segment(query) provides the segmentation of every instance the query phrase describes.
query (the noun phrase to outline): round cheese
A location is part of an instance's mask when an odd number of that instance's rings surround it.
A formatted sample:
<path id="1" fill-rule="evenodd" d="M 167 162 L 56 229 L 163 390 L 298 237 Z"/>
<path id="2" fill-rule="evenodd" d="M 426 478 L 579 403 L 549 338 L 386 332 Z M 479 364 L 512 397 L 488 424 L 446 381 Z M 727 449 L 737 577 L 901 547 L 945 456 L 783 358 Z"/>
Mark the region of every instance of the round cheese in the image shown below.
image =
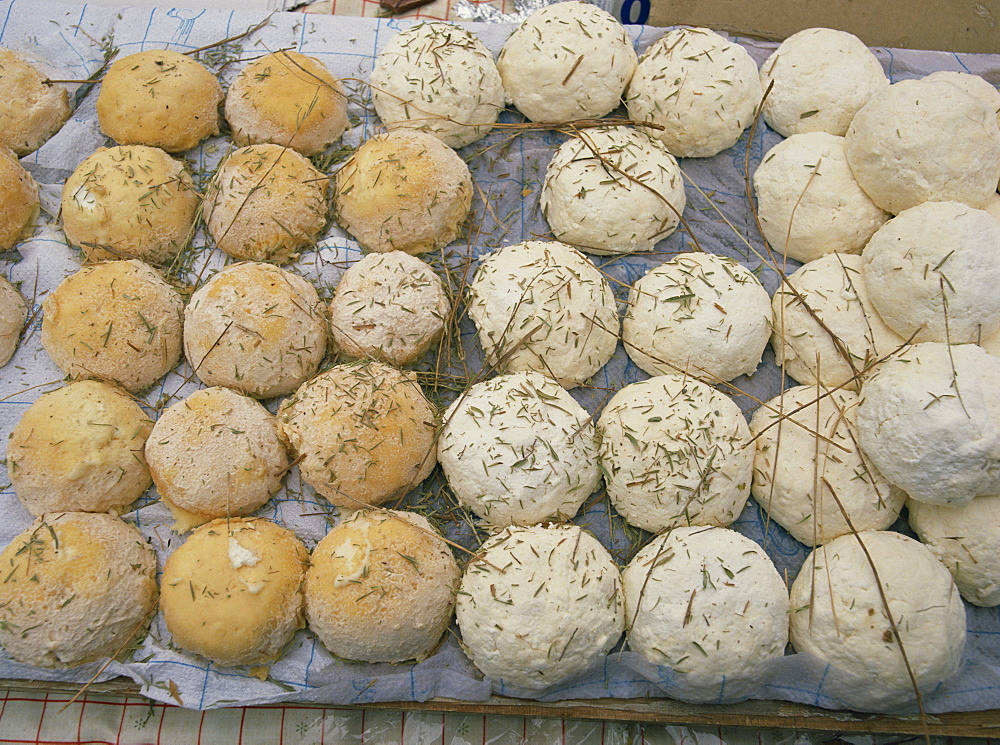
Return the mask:
<path id="1" fill-rule="evenodd" d="M 744 130 L 752 121 L 762 96 L 757 65 L 743 47 L 705 28 L 677 28 L 669 31 L 647 49 L 640 59 L 625 96 L 625 104 L 632 119 L 651 122 L 664 128 L 650 131 L 677 157 L 710 157 L 735 144 Z"/>
<path id="2" fill-rule="evenodd" d="M 396 33 L 379 53 L 370 77 L 373 104 L 380 118 L 390 131 L 400 129 L 423 131 L 433 135 L 450 147 L 459 148 L 480 140 L 491 131 L 505 105 L 505 94 L 499 72 L 490 52 L 474 33 L 456 24 L 427 21 Z"/>
<path id="3" fill-rule="evenodd" d="M 677 227 L 686 203 L 683 178 L 675 159 L 661 142 L 634 128 L 620 126 L 581 130 L 559 147 L 548 166 L 541 196 L 541 207 L 556 239 L 583 247 L 595 254 L 610 254 L 653 250 L 655 243 L 673 233 Z"/>
<path id="4" fill-rule="evenodd" d="M 507 528 L 489 539 L 465 569 L 458 594 L 456 614 L 464 648 L 475 664 L 487 677 L 532 690 L 546 689 L 582 675 L 597 665 L 620 639 L 624 626 L 624 611 L 618 569 L 608 552 L 592 535 L 572 524 Z"/>
<path id="5" fill-rule="evenodd" d="M 622 25 L 608 12 L 591 4 L 580 2 L 560 2 L 539 8 L 514 30 L 498 56 L 497 64 L 508 98 L 531 121 L 554 122 L 603 117 L 617 107 L 636 67 L 636 57 L 630 37 Z"/>
<path id="6" fill-rule="evenodd" d="M 750 427 L 756 447 L 751 493 L 770 518 L 786 529 L 795 539 L 808 546 L 821 545 L 854 530 L 879 530 L 889 528 L 898 517 L 906 495 L 887 481 L 859 450 L 856 423 L 858 394 L 842 390 L 828 393 L 814 386 L 796 386 L 760 406 L 751 420 Z"/>
<path id="7" fill-rule="evenodd" d="M 739 516 L 749 496 L 754 454 L 747 422 L 734 402 L 713 387 L 684 375 L 668 374 L 625 386 L 611 398 L 598 420 L 599 456 L 609 498 L 627 522 L 652 532 L 687 525 L 729 525 Z"/>
<path id="8" fill-rule="evenodd" d="M 601 478 L 597 462 L 597 435 L 589 414 L 555 381 L 537 372 L 519 372 L 496 377 L 469 387 L 446 411 L 438 445 L 438 457 L 448 482 L 458 501 L 492 526 L 529 525 L 550 519 L 567 520 L 573 517 L 586 498 L 596 489 Z"/>
<path id="9" fill-rule="evenodd" d="M 680 371 L 711 382 L 728 381 L 756 370 L 771 333 L 770 298 L 758 279 L 748 270 L 728 257 L 700 252 L 684 253 L 649 271 L 632 286 L 622 328 L 622 340 L 629 357 L 651 376 Z"/>
<path id="10" fill-rule="evenodd" d="M 468 312 L 475 323 L 488 361 L 501 372 L 532 370 L 551 376 L 568 389 L 579 385 L 610 361 L 617 345 L 619 322 L 617 307 L 609 283 L 592 262 L 575 249 L 559 242 L 527 241 L 494 251 L 483 258 L 468 290 Z"/>

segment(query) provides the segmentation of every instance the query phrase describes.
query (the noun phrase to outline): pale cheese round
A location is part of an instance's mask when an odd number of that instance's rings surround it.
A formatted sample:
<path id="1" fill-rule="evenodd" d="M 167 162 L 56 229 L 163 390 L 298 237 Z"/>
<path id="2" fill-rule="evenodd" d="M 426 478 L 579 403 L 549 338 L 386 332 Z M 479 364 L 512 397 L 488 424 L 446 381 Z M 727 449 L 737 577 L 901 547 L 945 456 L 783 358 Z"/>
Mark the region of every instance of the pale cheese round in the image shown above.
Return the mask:
<path id="1" fill-rule="evenodd" d="M 1000 544 L 997 533 L 1000 522 L 1000 495 L 982 495 L 962 506 L 946 506 L 923 503 L 910 500 L 907 504 L 909 525 L 917 534 L 921 541 L 950 571 L 963 598 L 974 605 L 985 607 L 1000 606 Z"/>
<path id="2" fill-rule="evenodd" d="M 630 38 L 622 25 L 607 11 L 585 2 L 561 2 L 541 7 L 532 13 L 508 38 L 497 59 L 497 65 L 508 97 L 523 115 L 532 121 L 555 122 L 602 117 L 617 107 L 636 67 L 636 55 Z"/>
<path id="3" fill-rule="evenodd" d="M 609 553 L 591 534 L 572 524 L 524 527 L 510 527 L 491 537 L 465 569 L 457 598 L 456 613 L 463 646 L 478 669 L 491 678 L 532 690 L 548 688 L 582 675 L 598 665 L 621 637 L 625 621 L 619 571 Z"/>
<path id="4" fill-rule="evenodd" d="M 936 504 L 963 505 L 980 495 L 1000 493 L 1000 360 L 974 344 L 950 345 L 932 342 L 917 344 L 880 365 L 862 387 L 857 419 L 860 446 L 877 469 L 914 500 Z"/>
<path id="5" fill-rule="evenodd" d="M 687 702 L 703 703 L 734 700 L 750 695 L 761 682 L 768 662 L 782 656 L 788 639 L 788 594 L 784 583 L 766 552 L 752 540 L 727 528 L 678 527 L 654 538 L 631 560 L 622 573 L 629 648 L 655 664 L 671 668 L 675 675 L 671 696 Z"/>
<path id="6" fill-rule="evenodd" d="M 880 208 L 895 214 L 926 201 L 960 201 L 977 208 L 983 207 L 1000 179 L 1000 130 L 995 112 L 980 100 L 948 81 L 906 80 L 894 84 L 872 97 L 857 113 L 846 133 L 845 150 L 851 169 L 862 188 Z"/>
<path id="7" fill-rule="evenodd" d="M 844 138 L 823 131 L 794 135 L 780 142 L 768 151 L 753 175 L 753 184 L 758 203 L 758 214 L 763 235 L 774 250 L 797 261 L 808 262 L 833 252 L 860 253 L 872 235 L 890 216 L 874 204 L 854 178 L 844 154 Z"/>
<path id="8" fill-rule="evenodd" d="M 460 503 L 492 526 L 529 525 L 548 520 L 569 520 L 601 481 L 597 460 L 597 434 L 589 414 L 554 380 L 534 371 L 501 375 L 468 388 L 446 411 L 438 445 L 438 457 L 450 487 Z"/>
<path id="9" fill-rule="evenodd" d="M 828 392 L 813 386 L 791 387 L 761 406 L 751 419 L 750 428 L 756 447 L 751 493 L 770 518 L 787 530 L 795 539 L 808 546 L 822 545 L 853 530 L 881 530 L 890 527 L 898 516 L 907 495 L 891 485 L 860 451 L 856 423 L 858 394 L 842 390 Z"/>
<path id="10" fill-rule="evenodd" d="M 667 374 L 625 386 L 611 398 L 598 420 L 599 456 L 610 501 L 627 522 L 654 533 L 678 526 L 701 525 L 727 526 L 740 515 L 750 492 L 754 452 L 747 423 L 736 404 L 721 392 L 698 380 L 678 374 Z"/>
<path id="11" fill-rule="evenodd" d="M 541 195 L 541 208 L 556 239 L 582 247 L 592 253 L 611 254 L 653 250 L 655 244 L 675 231 L 680 221 L 686 202 L 683 177 L 676 161 L 663 144 L 639 129 L 619 126 L 581 130 L 559 147 L 548 166 Z"/>
<path id="12" fill-rule="evenodd" d="M 937 341 L 955 343 L 974 342 L 1000 333 L 1000 223 L 987 213 L 958 202 L 928 202 L 903 211 L 875 233 L 863 251 L 863 273 L 872 305 L 888 326 L 901 336 L 913 341 Z"/>
<path id="13" fill-rule="evenodd" d="M 881 64 L 869 48 L 856 35 L 829 28 L 808 28 L 787 37 L 763 64 L 760 71 L 762 89 L 769 90 L 761 112 L 768 125 L 786 138 L 801 133 L 822 131 L 837 135 L 844 135 L 857 111 L 875 94 L 887 88 L 889 83 Z"/>
<path id="14" fill-rule="evenodd" d="M 901 643 L 921 694 L 928 694 L 958 671 L 966 638 L 966 612 L 957 589 L 945 567 L 921 543 L 895 532 L 866 531 L 845 535 L 815 550 L 805 561 L 790 590 L 790 641 L 797 651 L 806 652 L 881 689 L 913 697 L 911 678 L 900 649 Z"/>
<path id="15" fill-rule="evenodd" d="M 533 370 L 555 378 L 566 388 L 578 386 L 603 367 L 613 356 L 618 340 L 619 320 L 617 307 L 608 281 L 588 258 L 578 251 L 560 242 L 528 241 L 494 251 L 483 258 L 468 289 L 468 312 L 475 323 L 488 361 L 501 372 Z"/>
<path id="16" fill-rule="evenodd" d="M 701 252 L 683 254 L 649 271 L 632 286 L 622 327 L 622 341 L 631 360 L 651 375 L 681 372 L 712 382 L 727 381 L 756 370 L 771 333 L 771 300 L 758 279 L 747 269 L 728 257 Z"/>
<path id="17" fill-rule="evenodd" d="M 805 384 L 821 383 L 832 388 L 842 387 L 857 391 L 863 378 L 876 363 L 902 347 L 906 341 L 888 327 L 872 306 L 862 268 L 862 258 L 858 255 L 833 253 L 807 263 L 787 277 L 772 296 L 773 331 L 770 342 L 775 354 L 775 363 L 796 381 Z"/>
<path id="18" fill-rule="evenodd" d="M 744 48 L 705 28 L 679 28 L 668 31 L 642 55 L 625 96 L 625 104 L 632 119 L 651 122 L 664 128 L 651 130 L 651 134 L 661 139 L 671 153 L 678 157 L 710 157 L 735 144 L 746 127 L 752 122 L 762 95 L 757 65 Z"/>
<path id="19" fill-rule="evenodd" d="M 398 32 L 378 54 L 369 80 L 376 112 L 389 130 L 403 129 L 423 131 L 433 135 L 450 147 L 459 148 L 480 140 L 491 131 L 505 105 L 505 94 L 499 71 L 491 53 L 473 32 L 456 24 L 428 21 Z"/>

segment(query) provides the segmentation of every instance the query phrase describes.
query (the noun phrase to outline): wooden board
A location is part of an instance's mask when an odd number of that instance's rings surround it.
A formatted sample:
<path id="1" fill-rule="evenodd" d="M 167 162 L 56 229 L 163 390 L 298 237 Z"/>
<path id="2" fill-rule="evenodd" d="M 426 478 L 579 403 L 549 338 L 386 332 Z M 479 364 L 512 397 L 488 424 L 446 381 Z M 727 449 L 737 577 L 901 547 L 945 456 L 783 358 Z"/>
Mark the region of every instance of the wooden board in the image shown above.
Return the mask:
<path id="1" fill-rule="evenodd" d="M 446 712 L 552 718 L 566 718 L 608 721 L 626 721 L 671 725 L 765 728 L 823 732 L 976 737 L 1000 737 L 1000 710 L 929 715 L 926 729 L 918 717 L 896 717 L 844 711 L 833 711 L 795 703 L 771 701 L 751 701 L 727 705 L 705 705 L 689 704 L 669 699 L 617 699 L 571 700 L 554 703 L 545 703 L 494 696 L 484 702 L 463 702 L 446 699 L 435 699 L 425 702 L 367 703 L 353 708 Z M 0 680 L 0 686 L 18 691 L 76 694 L 81 688 L 75 684 L 20 680 Z M 139 686 L 124 677 L 90 686 L 86 690 L 93 694 L 127 696 L 140 695 Z M 321 704 L 296 703 L 296 707 L 307 706 L 323 708 Z"/>

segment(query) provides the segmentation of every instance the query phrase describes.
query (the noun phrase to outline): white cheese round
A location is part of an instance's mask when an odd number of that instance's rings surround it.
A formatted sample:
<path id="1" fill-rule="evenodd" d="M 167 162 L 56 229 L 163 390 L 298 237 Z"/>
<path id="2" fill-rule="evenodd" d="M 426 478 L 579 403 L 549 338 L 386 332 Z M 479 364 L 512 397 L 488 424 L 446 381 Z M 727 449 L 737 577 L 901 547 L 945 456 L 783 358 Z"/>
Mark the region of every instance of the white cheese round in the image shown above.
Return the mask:
<path id="1" fill-rule="evenodd" d="M 541 196 L 541 207 L 555 237 L 559 240 L 584 247 L 592 253 L 605 254 L 653 250 L 654 244 L 675 231 L 686 203 L 683 178 L 676 161 L 661 142 L 634 128 L 620 126 L 582 130 L 559 147 L 549 164 Z"/>
<path id="2" fill-rule="evenodd" d="M 790 590 L 790 641 L 797 651 L 814 655 L 834 667 L 856 675 L 882 689 L 905 694 L 913 689 L 900 648 L 900 640 L 920 691 L 926 695 L 958 670 L 966 637 L 965 607 L 950 574 L 928 549 L 915 540 L 894 532 L 868 531 L 843 536 L 813 552 L 804 563 Z M 890 623 L 883 594 L 896 628 Z M 867 554 L 858 542 L 863 540 Z M 871 565 L 877 569 L 878 582 Z"/>
<path id="3" fill-rule="evenodd" d="M 548 519 L 570 519 L 601 481 L 597 461 L 596 431 L 588 413 L 554 380 L 534 371 L 502 375 L 472 386 L 447 409 L 438 443 L 438 457 L 450 487 L 461 503 L 492 526 L 529 525 Z"/>
<path id="4" fill-rule="evenodd" d="M 624 626 L 624 614 L 618 569 L 607 550 L 591 535 L 575 525 L 557 525 L 507 528 L 488 540 L 466 568 L 457 597 L 456 614 L 464 647 L 477 667 L 489 677 L 529 689 L 544 689 L 581 675 L 597 665 L 620 639 Z"/>
<path id="5" fill-rule="evenodd" d="M 662 140 L 672 154 L 678 157 L 710 157 L 735 144 L 746 127 L 752 122 L 762 95 L 757 65 L 743 47 L 706 28 L 679 28 L 667 32 L 642 55 L 625 96 L 625 102 L 631 118 L 663 126 L 663 130 L 655 130 L 655 136 Z"/>
<path id="6" fill-rule="evenodd" d="M 983 207 L 1000 180 L 1000 134 L 995 111 L 954 84 L 938 80 L 904 80 L 875 95 L 859 110 L 847 131 L 845 146 L 848 161 L 857 180 L 876 204 L 894 214 L 926 201 L 961 201 L 978 208 Z"/>
<path id="7" fill-rule="evenodd" d="M 1000 541 L 997 534 L 1000 529 L 1000 495 L 982 495 L 961 506 L 932 505 L 911 500 L 907 502 L 909 524 L 924 544 L 950 571 L 963 598 L 976 606 L 993 607 L 1000 605 Z"/>
<path id="8" fill-rule="evenodd" d="M 915 500 L 935 504 L 965 505 L 975 496 L 1000 493 L 1000 359 L 971 344 L 922 343 L 881 364 L 862 387 L 857 419 L 860 446 L 878 470 Z"/>
<path id="9" fill-rule="evenodd" d="M 902 212 L 874 234 L 863 252 L 863 274 L 873 306 L 889 327 L 901 336 L 917 341 L 974 342 L 1000 332 L 1000 223 L 987 213 L 958 202 L 927 202 Z"/>
<path id="10" fill-rule="evenodd" d="M 752 694 L 768 661 L 782 656 L 788 639 L 788 596 L 784 582 L 764 550 L 749 538 L 727 528 L 679 527 L 653 539 L 635 556 L 622 573 L 629 647 L 653 663 L 673 668 L 678 689 L 671 691 L 671 696 L 689 702 L 716 702 L 723 694 L 727 701 Z"/>
<path id="11" fill-rule="evenodd" d="M 416 129 L 433 135 L 450 147 L 459 148 L 479 140 L 491 131 L 505 104 L 505 94 L 499 72 L 490 52 L 472 32 L 455 24 L 442 22 L 420 23 L 393 36 L 377 57 L 370 78 L 372 97 L 376 111 L 388 129 Z"/>
<path id="12" fill-rule="evenodd" d="M 875 231 L 890 217 L 873 203 L 854 178 L 844 154 L 844 138 L 823 132 L 792 135 L 770 149 L 753 175 L 753 184 L 758 202 L 758 213 L 763 234 L 773 249 L 797 261 L 808 262 L 833 252 L 859 253 Z"/>
<path id="13" fill-rule="evenodd" d="M 786 529 L 794 538 L 808 546 L 821 545 L 852 530 L 885 530 L 894 523 L 903 505 L 905 494 L 892 486 L 863 456 L 857 444 L 856 418 L 858 399 L 857 393 L 842 390 L 827 393 L 812 386 L 797 386 L 789 389 L 761 406 L 754 414 L 750 426 L 756 445 L 752 494 L 771 519 Z"/>
<path id="14" fill-rule="evenodd" d="M 497 64 L 508 98 L 531 121 L 554 122 L 603 117 L 617 107 L 636 67 L 636 57 L 630 37 L 622 25 L 605 10 L 584 2 L 559 2 L 541 8 L 530 15 L 508 38 L 497 59 Z"/>
<path id="15" fill-rule="evenodd" d="M 484 257 L 469 288 L 468 311 L 476 326 L 489 363 L 502 372 L 534 370 L 553 377 L 565 387 L 572 388 L 587 380 L 610 360 L 616 349 L 620 322 L 616 303 L 609 283 L 593 263 L 577 250 L 559 242 L 528 241 L 502 248 Z"/>
<path id="16" fill-rule="evenodd" d="M 821 382 L 827 386 L 857 390 L 863 377 L 878 361 L 902 347 L 906 341 L 887 327 L 872 306 L 862 270 L 862 259 L 859 255 L 835 253 L 827 255 L 806 264 L 789 276 L 776 291 L 772 299 L 773 329 L 771 344 L 775 354 L 775 363 L 796 381 L 807 385 Z"/>
<path id="17" fill-rule="evenodd" d="M 682 371 L 710 382 L 728 381 L 742 374 L 752 374 L 757 368 L 771 332 L 770 298 L 758 279 L 748 270 L 730 258 L 701 252 L 683 254 L 653 269 L 635 283 L 629 297 L 628 309 L 623 322 L 622 339 L 629 357 L 641 368 L 652 375 Z"/>
<path id="18" fill-rule="evenodd" d="M 654 532 L 677 526 L 698 525 L 727 526 L 739 516 L 749 495 L 754 453 L 747 424 L 736 403 L 714 388 L 688 376 L 668 374 L 626 386 L 609 401 L 598 422 L 600 460 L 612 504 L 630 524 Z"/>
<path id="19" fill-rule="evenodd" d="M 764 101 L 762 112 L 767 125 L 786 137 L 801 133 L 822 131 L 837 135 L 844 135 L 856 112 L 876 93 L 888 87 L 889 82 L 877 58 L 859 38 L 847 32 L 826 28 L 809 28 L 789 36 L 762 65 L 760 73 L 762 89 L 770 91 Z"/>

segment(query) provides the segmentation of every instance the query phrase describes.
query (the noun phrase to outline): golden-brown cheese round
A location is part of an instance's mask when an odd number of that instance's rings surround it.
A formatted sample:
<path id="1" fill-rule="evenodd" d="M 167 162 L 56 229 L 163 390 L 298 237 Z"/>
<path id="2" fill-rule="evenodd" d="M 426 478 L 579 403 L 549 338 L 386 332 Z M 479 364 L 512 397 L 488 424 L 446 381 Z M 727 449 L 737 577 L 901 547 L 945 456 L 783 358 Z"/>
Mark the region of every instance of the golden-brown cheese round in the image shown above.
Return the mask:
<path id="1" fill-rule="evenodd" d="M 328 179 L 303 156 L 288 148 L 272 144 L 264 144 L 245 147 L 235 151 L 221 164 L 208 188 L 204 210 L 206 224 L 218 248 L 237 259 L 263 261 L 288 262 L 301 250 L 313 244 L 326 223 Z"/>
<path id="2" fill-rule="evenodd" d="M 103 79 L 97 103 L 97 115 L 102 131 L 119 144 L 141 144 L 159 147 L 168 152 L 181 152 L 191 149 L 206 138 L 219 133 L 218 108 L 223 99 L 222 87 L 208 68 L 186 55 L 171 50 L 148 50 L 120 58 L 111 65 Z"/>
<path id="3" fill-rule="evenodd" d="M 324 308 L 314 287 L 304 278 L 269 264 L 248 262 L 230 266 L 217 273 L 194 293 L 185 311 L 184 347 L 187 358 L 198 377 L 207 385 L 222 385 L 258 398 L 267 398 L 290 393 L 316 372 L 326 352 L 327 330 Z"/>
<path id="4" fill-rule="evenodd" d="M 343 658 L 372 662 L 399 662 L 427 657 L 434 649 L 451 620 L 460 571 L 448 546 L 424 517 L 414 513 L 386 510 L 358 511 L 333 529 L 314 549 L 306 581 L 306 609 L 309 626 L 332 653 Z"/>
<path id="5" fill-rule="evenodd" d="M 399 251 L 367 254 L 343 274 L 329 305 L 331 331 L 334 342 L 344 354 L 357 358 L 370 357 L 395 366 L 403 366 L 415 361 L 440 339 L 452 309 L 442 281 L 430 266 L 417 257 Z"/>
<path id="6" fill-rule="evenodd" d="M 132 393 L 145 389 L 167 373 L 177 362 L 181 352 L 183 303 L 180 296 L 151 266 L 137 260 L 107 262 L 86 266 L 63 281 L 43 302 L 42 345 L 56 364 L 72 378 L 95 377 L 119 383 Z"/>
<path id="7" fill-rule="evenodd" d="M 8 49 L 0 48 L 0 100 L 5 103 L 0 109 L 0 145 L 9 148 L 21 157 L 35 151 L 57 131 L 71 114 L 67 90 L 63 87 L 46 82 L 46 77 L 19 54 Z"/>
<path id="8" fill-rule="evenodd" d="M 278 412 L 279 434 L 300 459 L 300 468 L 303 479 L 334 505 L 350 509 L 376 505 L 403 495 L 427 477 L 436 463 L 436 412 L 427 400 L 415 378 L 379 362 L 364 362 L 334 367 L 314 377 L 283 402 Z"/>
<path id="9" fill-rule="evenodd" d="M 100 381 L 81 380 L 44 394 L 26 410 L 10 436 L 7 449 L 7 467 L 14 491 L 27 510 L 36 516 L 49 512 L 76 511 L 121 513 L 145 491 L 151 481 L 143 449 L 154 425 L 136 402 L 120 388 Z"/>
<path id="10" fill-rule="evenodd" d="M 0 277 L 0 366 L 5 365 L 11 358 L 16 350 L 27 316 L 27 303 L 18 290 L 5 277 Z"/>
<path id="11" fill-rule="evenodd" d="M 190 175 L 181 162 L 172 158 L 161 149 L 140 145 L 100 148 L 81 163 L 65 183 L 62 195 L 61 216 L 64 231 L 70 243 L 81 249 L 88 261 L 135 257 L 153 263 L 163 263 L 175 257 L 193 235 L 199 200 Z"/>
<path id="12" fill-rule="evenodd" d="M 261 507 L 278 490 L 289 463 L 287 452 L 278 437 L 276 420 L 259 402 L 226 388 L 215 387 L 199 390 L 163 411 L 156 423 L 146 445 L 146 455 L 152 476 L 162 501 L 193 515 L 203 522 L 216 518 L 249 514 Z"/>
<path id="13" fill-rule="evenodd" d="M 341 84 L 318 59 L 293 51 L 283 50 L 263 57 L 248 64 L 233 81 L 226 96 L 225 113 L 233 132 L 233 142 L 239 146 L 270 142 L 289 147 L 306 156 L 315 155 L 340 138 L 348 126 L 347 99 Z"/>
<path id="14" fill-rule="evenodd" d="M 39 212 L 39 195 L 37 185 L 32 177 L 20 164 L 16 156 L 5 147 L 0 147 L 0 251 L 8 250 L 21 240 L 30 234 Z"/>
<path id="15" fill-rule="evenodd" d="M 0 643 L 16 661 L 45 668 L 69 668 L 122 652 L 139 633 L 143 633 L 155 607 L 157 596 L 155 554 L 135 527 L 105 513 L 64 512 L 48 514 L 34 522 L 0 554 Z"/>
<path id="16" fill-rule="evenodd" d="M 161 581 L 160 607 L 174 643 L 186 650 L 203 656 L 221 665 L 230 666 L 267 663 L 276 659 L 297 630 L 304 626 L 303 585 L 308 557 L 308 551 L 293 532 L 264 519 L 218 519 L 200 527 L 166 560 Z"/>
<path id="17" fill-rule="evenodd" d="M 364 143 L 336 174 L 336 211 L 338 221 L 366 250 L 380 252 L 400 250 L 412 255 L 446 246 L 457 238 L 471 207 L 472 180 L 465 162 L 450 148 L 432 135 L 416 131 L 394 131 L 371 139 Z"/>

